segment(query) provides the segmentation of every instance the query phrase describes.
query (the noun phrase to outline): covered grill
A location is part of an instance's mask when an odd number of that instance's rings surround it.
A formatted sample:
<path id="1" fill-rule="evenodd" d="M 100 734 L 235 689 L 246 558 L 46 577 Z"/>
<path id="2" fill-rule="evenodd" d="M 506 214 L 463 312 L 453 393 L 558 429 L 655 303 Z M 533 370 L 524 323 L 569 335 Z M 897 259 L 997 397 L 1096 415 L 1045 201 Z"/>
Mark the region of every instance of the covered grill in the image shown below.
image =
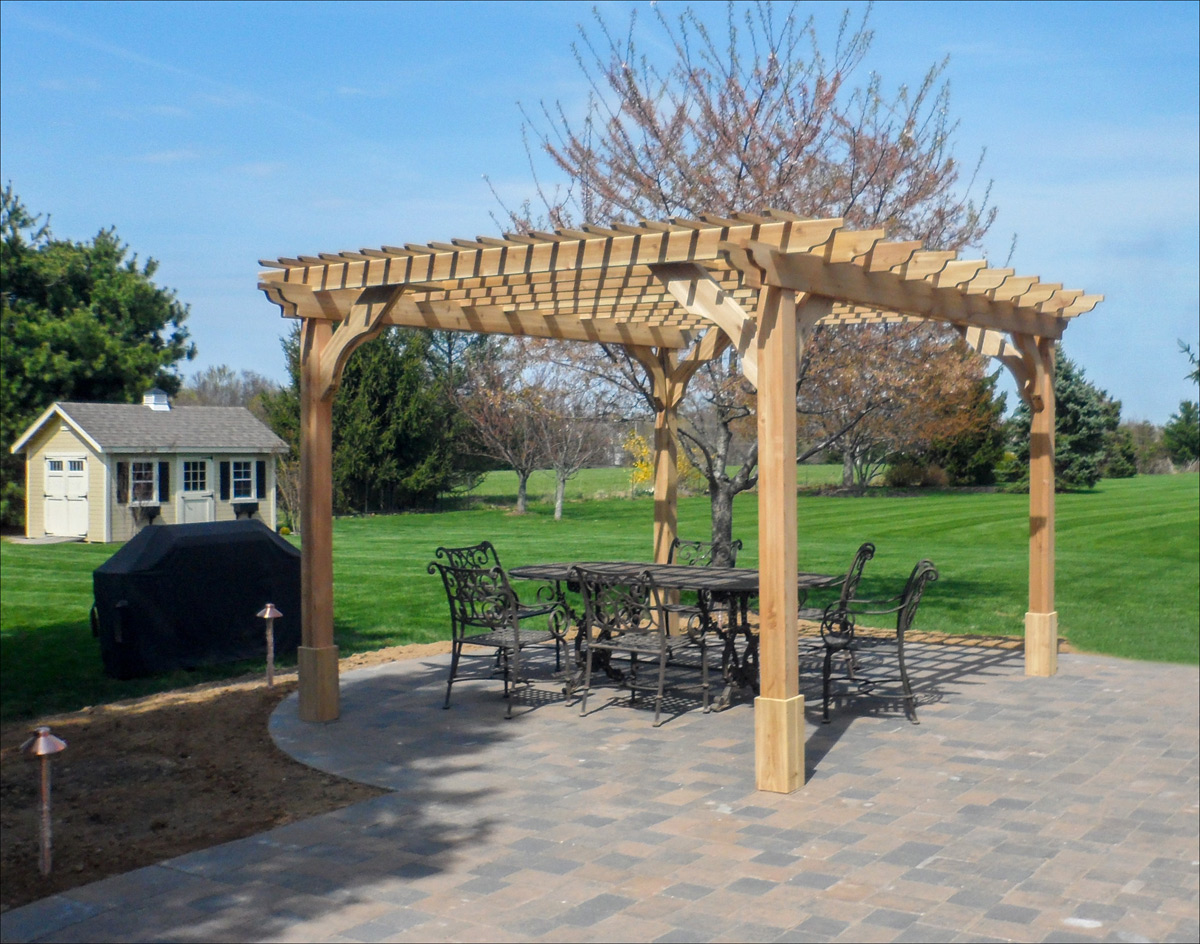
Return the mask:
<path id="1" fill-rule="evenodd" d="M 285 614 L 275 624 L 276 654 L 293 654 L 300 641 L 300 551 L 257 520 L 226 522 L 145 527 L 93 573 L 94 603 L 91 615 L 93 634 L 99 637 L 105 673 L 123 679 L 200 666 L 263 657 L 265 650 L 263 621 L 255 615 L 269 601 Z"/>

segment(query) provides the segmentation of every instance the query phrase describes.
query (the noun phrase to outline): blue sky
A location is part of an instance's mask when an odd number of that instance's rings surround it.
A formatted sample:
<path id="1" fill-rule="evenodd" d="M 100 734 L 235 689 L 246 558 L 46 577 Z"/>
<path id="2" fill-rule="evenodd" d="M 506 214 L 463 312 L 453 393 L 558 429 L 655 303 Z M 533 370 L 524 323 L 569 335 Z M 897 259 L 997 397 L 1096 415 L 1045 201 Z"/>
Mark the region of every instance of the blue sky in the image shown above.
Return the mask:
<path id="1" fill-rule="evenodd" d="M 192 306 L 189 326 L 200 352 L 184 373 L 219 363 L 284 378 L 278 339 L 288 325 L 256 289 L 259 258 L 493 234 L 497 205 L 482 175 L 514 202 L 531 190 L 517 102 L 556 101 L 578 111 L 586 92 L 570 48 L 592 7 L 585 3 L 34 3 L 0 2 L 0 173 L 32 211 L 50 214 L 56 236 L 83 240 L 112 225 L 134 251 L 160 260 L 158 280 Z M 1197 345 L 1200 274 L 1200 60 L 1198 3 L 895 3 L 878 4 L 870 17 L 877 37 L 866 64 L 890 87 L 918 84 L 928 67 L 948 54 L 957 155 L 970 164 L 986 146 L 984 172 L 1001 213 L 984 249 L 989 260 L 1002 266 L 1016 232 L 1015 269 L 1108 298 L 1067 330 L 1063 346 L 1093 381 L 1123 402 L 1126 418 L 1165 422 L 1182 398 L 1196 398 L 1177 339 Z M 805 4 L 831 42 L 843 4 Z M 609 21 L 622 22 L 634 6 L 649 24 L 648 3 L 600 3 Z M 724 17 L 724 5 L 697 5 L 716 26 Z"/>

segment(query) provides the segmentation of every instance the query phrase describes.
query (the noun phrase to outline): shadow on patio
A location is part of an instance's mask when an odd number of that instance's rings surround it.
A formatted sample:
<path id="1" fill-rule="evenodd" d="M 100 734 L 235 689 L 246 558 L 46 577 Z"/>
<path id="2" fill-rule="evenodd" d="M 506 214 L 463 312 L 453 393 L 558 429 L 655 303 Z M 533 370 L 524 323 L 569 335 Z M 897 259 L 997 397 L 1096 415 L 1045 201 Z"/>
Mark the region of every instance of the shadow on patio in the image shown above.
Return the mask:
<path id="1" fill-rule="evenodd" d="M 331 940 L 1013 940 L 1196 939 L 1197 669 L 1066 654 L 1055 678 L 1026 679 L 1020 651 L 914 643 L 910 652 L 922 724 L 910 724 L 898 701 L 846 698 L 833 706 L 831 726 L 819 725 L 820 675 L 801 673 L 808 704 L 808 779 L 802 791 L 786 796 L 755 791 L 752 706 L 741 700 L 727 711 L 704 715 L 684 690 L 656 730 L 651 709 L 632 710 L 600 688 L 585 717 L 563 702 L 560 683 L 548 680 L 521 697 L 514 720 L 505 722 L 499 681 L 456 685 L 453 708 L 442 711 L 446 658 L 385 665 L 346 675 L 339 723 L 302 726 L 291 700 L 271 721 L 277 743 L 306 763 L 392 789 L 390 795 L 78 890 L 3 916 L 4 939 Z"/>

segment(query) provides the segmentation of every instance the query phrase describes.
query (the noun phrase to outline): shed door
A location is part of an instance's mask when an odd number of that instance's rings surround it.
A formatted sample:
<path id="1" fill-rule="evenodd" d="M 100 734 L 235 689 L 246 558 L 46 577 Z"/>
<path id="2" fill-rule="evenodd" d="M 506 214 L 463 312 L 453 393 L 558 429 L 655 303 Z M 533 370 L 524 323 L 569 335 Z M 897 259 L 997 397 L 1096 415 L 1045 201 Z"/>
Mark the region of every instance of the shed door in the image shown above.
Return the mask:
<path id="1" fill-rule="evenodd" d="M 180 497 L 181 505 L 179 519 L 182 523 L 199 523 L 210 522 L 214 520 L 215 505 L 211 479 L 210 461 L 206 458 L 196 457 L 182 460 L 182 469 Z"/>
<path id="2" fill-rule="evenodd" d="M 83 458 L 56 458 L 46 459 L 44 519 L 46 534 L 57 536 L 83 537 L 87 535 L 88 521 L 87 461 Z"/>

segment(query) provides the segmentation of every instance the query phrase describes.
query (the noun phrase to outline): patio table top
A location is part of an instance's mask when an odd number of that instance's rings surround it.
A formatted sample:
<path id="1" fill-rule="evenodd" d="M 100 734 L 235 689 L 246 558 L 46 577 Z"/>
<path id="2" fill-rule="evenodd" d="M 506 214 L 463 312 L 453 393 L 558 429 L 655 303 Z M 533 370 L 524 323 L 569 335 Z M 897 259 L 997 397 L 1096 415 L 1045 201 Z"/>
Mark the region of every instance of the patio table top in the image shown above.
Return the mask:
<path id="1" fill-rule="evenodd" d="M 657 585 L 670 589 L 693 590 L 733 593 L 756 593 L 759 585 L 759 570 L 751 568 L 648 563 L 631 561 L 592 561 L 588 562 L 560 562 L 525 565 L 508 570 L 509 576 L 514 578 L 550 581 L 567 581 L 571 568 L 578 567 L 610 576 L 624 576 L 635 577 L 643 573 L 649 573 Z M 844 575 L 828 575 L 799 572 L 797 578 L 799 587 L 807 589 L 835 586 L 844 579 Z"/>

